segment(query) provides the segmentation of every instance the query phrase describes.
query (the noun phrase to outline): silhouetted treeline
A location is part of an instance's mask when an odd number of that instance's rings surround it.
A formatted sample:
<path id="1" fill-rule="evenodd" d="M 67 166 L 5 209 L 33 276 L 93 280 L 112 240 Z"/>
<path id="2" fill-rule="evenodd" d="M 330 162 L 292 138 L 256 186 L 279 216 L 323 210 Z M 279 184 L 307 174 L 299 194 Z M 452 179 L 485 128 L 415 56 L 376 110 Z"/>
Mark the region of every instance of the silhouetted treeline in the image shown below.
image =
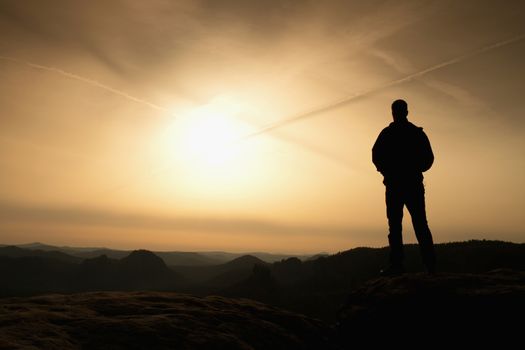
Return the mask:
<path id="1" fill-rule="evenodd" d="M 162 259 L 148 251 L 138 250 L 119 260 L 111 259 L 104 255 L 94 258 L 77 261 L 64 259 L 63 255 L 43 254 L 38 250 L 35 256 L 31 256 L 30 250 L 24 253 L 18 252 L 16 257 L 2 255 L 8 255 L 13 251 L 12 247 L 0 248 L 0 296 L 27 295 L 54 292 L 68 293 L 73 292 L 103 290 L 167 290 L 176 288 L 178 282 L 182 280 L 176 273 L 167 267 Z"/>
<path id="2" fill-rule="evenodd" d="M 293 257 L 271 264 L 249 255 L 243 256 L 226 263 L 206 266 L 182 266 L 168 267 L 161 258 L 150 252 L 142 250 L 136 251 L 121 259 L 112 259 L 104 255 L 83 260 L 60 252 L 49 251 L 45 252 L 13 247 L 0 247 L 0 296 L 27 295 L 54 292 L 64 293 L 101 290 L 170 290 L 200 295 L 219 294 L 227 296 L 250 298 L 327 320 L 332 320 L 336 311 L 350 290 L 371 279 L 378 277 L 378 272 L 388 261 L 388 248 L 355 248 L 335 254 L 304 261 Z M 525 244 L 483 240 L 441 244 L 437 244 L 438 272 L 479 273 L 497 269 L 525 270 Z M 418 245 L 405 245 L 407 272 L 423 271 Z"/>
<path id="3" fill-rule="evenodd" d="M 269 267 L 269 278 L 254 278 L 259 272 L 254 270 L 253 276 L 219 292 L 228 296 L 248 297 L 326 320 L 332 321 L 338 307 L 344 302 L 349 290 L 357 287 L 365 281 L 378 277 L 379 270 L 388 263 L 388 248 L 357 248 L 304 262 L 292 257 L 273 264 Z M 472 241 L 439 244 L 435 245 L 438 259 L 438 272 L 465 273 L 480 273 L 498 269 L 509 269 L 525 271 L 525 244 L 519 244 L 499 241 L 471 240 Z M 408 272 L 423 271 L 418 245 L 405 245 L 405 263 Z"/>

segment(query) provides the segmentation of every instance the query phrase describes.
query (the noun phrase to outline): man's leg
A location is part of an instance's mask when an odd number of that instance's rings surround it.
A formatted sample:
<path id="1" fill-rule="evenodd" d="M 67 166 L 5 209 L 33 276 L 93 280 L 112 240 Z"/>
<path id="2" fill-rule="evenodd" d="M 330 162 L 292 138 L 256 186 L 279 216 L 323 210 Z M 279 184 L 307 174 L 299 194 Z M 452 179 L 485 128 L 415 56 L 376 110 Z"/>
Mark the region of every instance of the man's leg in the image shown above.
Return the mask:
<path id="1" fill-rule="evenodd" d="M 434 273 L 436 261 L 433 242 L 432 235 L 427 223 L 425 204 L 425 198 L 424 196 L 425 192 L 423 182 L 418 182 L 409 188 L 406 194 L 406 205 L 411 215 L 412 221 L 416 236 L 418 241 L 423 262 L 429 272 Z"/>
<path id="2" fill-rule="evenodd" d="M 388 237 L 390 249 L 390 263 L 392 268 L 402 270 L 403 260 L 404 257 L 403 252 L 402 229 L 403 208 L 404 204 L 402 190 L 398 186 L 386 185 L 386 207 L 389 229 L 389 233 Z"/>

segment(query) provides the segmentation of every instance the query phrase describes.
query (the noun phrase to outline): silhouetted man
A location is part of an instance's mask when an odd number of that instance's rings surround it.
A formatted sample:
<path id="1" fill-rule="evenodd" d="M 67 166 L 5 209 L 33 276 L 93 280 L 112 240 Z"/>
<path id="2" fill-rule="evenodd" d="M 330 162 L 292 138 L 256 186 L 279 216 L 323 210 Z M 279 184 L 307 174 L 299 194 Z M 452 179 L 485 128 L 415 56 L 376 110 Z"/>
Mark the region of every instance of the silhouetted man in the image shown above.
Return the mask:
<path id="1" fill-rule="evenodd" d="M 435 257 L 433 241 L 426 217 L 423 178 L 422 172 L 427 171 L 433 165 L 434 157 L 429 140 L 422 128 L 416 126 L 407 120 L 408 111 L 407 104 L 404 100 L 395 100 L 392 105 L 392 113 L 394 121 L 380 133 L 372 149 L 373 162 L 378 170 L 384 177 L 384 183 L 386 187 L 386 204 L 389 229 L 390 267 L 380 272 L 384 275 L 396 275 L 404 273 L 403 260 L 402 222 L 404 206 L 406 206 L 411 216 L 413 225 L 420 249 L 423 261 L 429 273 L 435 273 Z"/>

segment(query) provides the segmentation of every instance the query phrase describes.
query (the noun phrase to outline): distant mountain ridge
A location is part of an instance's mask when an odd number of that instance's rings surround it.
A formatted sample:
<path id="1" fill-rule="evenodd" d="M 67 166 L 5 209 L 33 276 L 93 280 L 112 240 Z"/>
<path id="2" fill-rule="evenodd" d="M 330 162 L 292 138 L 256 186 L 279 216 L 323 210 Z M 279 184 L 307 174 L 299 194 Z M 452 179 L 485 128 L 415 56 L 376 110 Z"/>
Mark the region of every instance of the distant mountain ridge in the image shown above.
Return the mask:
<path id="1" fill-rule="evenodd" d="M 18 295 L 39 294 L 49 292 L 71 292 L 101 290 L 171 290 L 176 289 L 180 291 L 198 292 L 205 294 L 220 289 L 249 277 L 254 265 L 270 265 L 256 257 L 248 255 L 242 256 L 222 264 L 197 266 L 184 266 L 168 267 L 162 258 L 152 252 L 145 250 L 135 250 L 117 260 L 104 254 L 95 257 L 83 259 L 57 251 L 50 251 L 25 249 L 14 246 L 0 247 L 0 275 L 5 276 L 0 281 L 0 295 Z"/>
<path id="2" fill-rule="evenodd" d="M 84 260 L 79 271 L 79 290 L 166 290 L 176 288 L 181 281 L 181 277 L 167 267 L 163 260 L 153 253 L 146 250 L 137 250 L 132 252 L 127 256 L 119 260 L 108 258 L 105 254 L 99 257 Z"/>
<path id="3" fill-rule="evenodd" d="M 337 307 L 344 302 L 348 291 L 367 281 L 378 277 L 379 271 L 388 261 L 388 247 L 382 248 L 355 248 L 328 256 L 307 261 L 291 258 L 269 265 L 267 272 L 261 273 L 261 269 L 254 270 L 251 276 L 218 292 L 223 295 L 238 297 L 248 297 L 326 320 L 332 321 Z M 436 244 L 439 273 L 483 273 L 496 269 L 508 269 L 525 272 L 525 244 L 483 240 L 470 240 L 472 241 Z M 418 245 L 410 244 L 405 246 L 405 263 L 408 273 L 424 271 L 421 261 Z"/>
<path id="4" fill-rule="evenodd" d="M 54 251 L 44 252 L 40 250 L 31 250 L 14 247 L 1 247 L 0 254 L 0 296 L 13 295 L 28 295 L 52 292 L 61 292 L 65 293 L 95 290 L 166 290 L 176 288 L 184 279 L 175 272 L 167 267 L 163 260 L 151 252 L 143 250 L 134 251 L 122 259 L 112 259 L 104 255 L 97 257 L 83 260 L 75 257 L 64 258 L 66 254 Z"/>
<path id="5" fill-rule="evenodd" d="M 169 290 L 200 295 L 216 294 L 232 297 L 247 297 L 325 320 L 331 321 L 338 306 L 342 303 L 349 290 L 377 277 L 379 270 L 388 262 L 388 248 L 356 248 L 331 255 L 303 261 L 295 256 L 269 264 L 255 256 L 245 255 L 221 264 L 193 266 L 169 266 L 155 253 L 143 250 L 134 251 L 119 259 L 114 259 L 106 255 L 80 260 L 76 257 L 61 253 L 38 250 L 26 250 L 16 247 L 0 247 L 0 296 L 28 295 L 55 292 L 70 292 L 104 290 Z M 436 244 L 439 273 L 483 273 L 496 269 L 508 269 L 525 271 L 525 244 L 485 240 Z M 405 245 L 407 272 L 423 271 L 418 245 Z"/>
<path id="6" fill-rule="evenodd" d="M 71 262 L 80 263 L 83 259 L 78 257 L 72 256 L 68 254 L 58 251 L 49 250 L 51 251 L 36 249 L 27 249 L 21 248 L 17 246 L 0 246 L 0 256 L 13 257 L 26 257 L 30 256 L 37 257 L 46 257 L 64 261 Z"/>
<path id="7" fill-rule="evenodd" d="M 254 256 L 248 255 L 244 255 L 222 264 L 210 266 L 172 266 L 171 268 L 180 275 L 185 277 L 186 283 L 182 290 L 194 293 L 205 294 L 214 292 L 245 279 L 250 276 L 255 265 L 265 266 L 270 264 Z"/>
<path id="8" fill-rule="evenodd" d="M 152 251 L 164 260 L 168 266 L 187 266 L 210 265 L 216 265 L 224 263 L 245 255 L 251 255 L 270 263 L 291 257 L 298 257 L 304 260 L 311 258 L 313 255 L 276 254 L 263 252 L 257 252 L 235 253 L 215 251 L 189 252 L 183 251 Z M 38 242 L 33 243 L 10 245 L 26 249 L 49 251 L 59 251 L 76 257 L 85 258 L 91 258 L 106 254 L 109 258 L 120 259 L 130 254 L 131 250 L 123 250 L 100 247 L 80 247 L 58 246 L 50 245 Z"/>

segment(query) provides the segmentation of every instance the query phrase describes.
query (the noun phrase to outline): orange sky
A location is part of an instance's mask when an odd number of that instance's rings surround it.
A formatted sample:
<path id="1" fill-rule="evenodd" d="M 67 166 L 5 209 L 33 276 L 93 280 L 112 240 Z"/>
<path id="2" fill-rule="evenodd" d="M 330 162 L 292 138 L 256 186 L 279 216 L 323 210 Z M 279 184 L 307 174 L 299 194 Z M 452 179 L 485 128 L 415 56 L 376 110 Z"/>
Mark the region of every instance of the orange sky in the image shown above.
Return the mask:
<path id="1" fill-rule="evenodd" d="M 251 1 L 89 1 L 3 1 L 0 9 L 0 243 L 44 242 L 49 244 L 173 250 L 263 251 L 296 253 L 335 252 L 358 246 L 383 246 L 387 244 L 383 184 L 371 161 L 371 147 L 380 130 L 390 122 L 390 102 L 401 97 L 409 102 L 409 120 L 425 128 L 437 156 L 434 166 L 425 176 L 429 220 L 436 242 L 485 238 L 525 242 L 525 190 L 522 183 L 525 176 L 525 121 L 520 103 L 525 89 L 525 7 L 521 1 Z M 405 218 L 406 242 L 415 241 L 409 219 Z M 318 111 L 293 123 L 284 122 L 311 111 Z M 343 101 L 337 108 L 322 108 Z"/>

